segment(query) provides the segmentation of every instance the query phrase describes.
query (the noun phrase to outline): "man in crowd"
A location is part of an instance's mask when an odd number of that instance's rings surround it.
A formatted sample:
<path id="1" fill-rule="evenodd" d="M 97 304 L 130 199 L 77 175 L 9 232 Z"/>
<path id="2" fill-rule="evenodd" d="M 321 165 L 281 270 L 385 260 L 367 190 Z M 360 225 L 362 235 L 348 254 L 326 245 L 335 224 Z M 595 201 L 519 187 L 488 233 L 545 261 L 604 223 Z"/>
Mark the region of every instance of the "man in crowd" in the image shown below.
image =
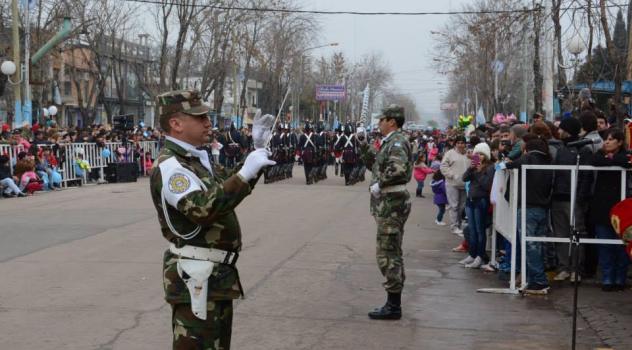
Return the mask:
<path id="1" fill-rule="evenodd" d="M 220 166 L 213 166 L 207 151 L 197 149 L 207 142 L 211 123 L 208 117 L 209 107 L 203 105 L 200 92 L 184 90 L 164 93 L 157 97 L 161 126 L 167 134 L 165 145 L 158 158 L 150 181 L 152 199 L 156 209 L 163 236 L 169 241 L 170 247 L 164 252 L 163 267 L 163 276 L 166 299 L 172 308 L 173 349 L 230 349 L 233 310 L 231 301 L 243 295 L 235 263 L 242 245 L 240 227 L 234 209 L 252 190 L 265 166 L 275 164 L 267 158 L 271 154 L 265 149 L 275 117 L 267 115 L 254 120 L 253 140 L 256 150 L 250 153 L 243 163 L 228 171 Z"/>
<path id="2" fill-rule="evenodd" d="M 446 192 L 448 199 L 448 212 L 450 216 L 452 232 L 459 235 L 463 233 L 461 226 L 461 219 L 465 204 L 466 198 L 465 185 L 462 179 L 464 173 L 470 165 L 470 161 L 466 154 L 466 138 L 458 135 L 455 139 L 455 147 L 446 152 L 443 158 L 440 169 L 446 180 Z"/>
<path id="3" fill-rule="evenodd" d="M 386 281 L 383 285 L 387 293 L 387 302 L 381 308 L 377 308 L 367 315 L 372 319 L 384 320 L 391 319 L 400 319 L 402 314 L 401 307 L 401 294 L 403 289 L 405 277 L 402 253 L 402 242 L 404 231 L 404 225 L 409 215 L 411 207 L 410 196 L 405 185 L 410 181 L 412 173 L 412 165 L 409 160 L 411 151 L 411 147 L 407 137 L 400 131 L 405 121 L 403 108 L 397 105 L 391 105 L 382 111 L 378 124 L 380 132 L 383 137 L 379 152 L 365 141 L 361 147 L 362 151 L 361 157 L 372 172 L 372 177 L 370 189 L 371 197 L 371 212 L 375 219 L 377 226 L 377 264 Z"/>
<path id="4" fill-rule="evenodd" d="M 551 219 L 553 226 L 553 232 L 556 237 L 567 238 L 571 235 L 570 219 L 571 175 L 569 171 L 556 171 L 554 179 L 551 208 Z M 574 117 L 563 119 L 559 126 L 559 133 L 562 143 L 558 148 L 553 161 L 554 165 L 575 165 L 577 161 L 577 155 L 580 154 L 580 165 L 589 165 L 592 154 L 589 146 L 579 147 L 569 147 L 568 144 L 579 140 L 579 136 L 581 129 L 581 123 Z M 555 243 L 558 266 L 557 273 L 553 280 L 562 281 L 571 277 L 574 281 L 575 277 L 571 273 L 571 263 L 569 253 L 570 251 L 568 243 Z M 578 210 L 585 207 L 581 204 L 575 206 L 576 212 L 581 215 L 576 215 L 576 229 L 581 233 L 586 232 L 585 221 L 585 210 Z M 576 193 L 578 194 L 577 203 L 585 202 L 586 198 L 584 196 L 585 190 L 580 188 Z M 589 175 L 587 172 L 580 172 L 579 177 L 583 178 Z M 579 256 L 582 261 L 584 256 Z"/>
<path id="5" fill-rule="evenodd" d="M 512 147 L 507 156 L 511 160 L 516 160 L 522 155 L 523 151 L 522 147 L 523 143 L 522 137 L 527 133 L 527 129 L 521 124 L 516 124 L 510 127 L 509 139 L 511 142 Z"/>

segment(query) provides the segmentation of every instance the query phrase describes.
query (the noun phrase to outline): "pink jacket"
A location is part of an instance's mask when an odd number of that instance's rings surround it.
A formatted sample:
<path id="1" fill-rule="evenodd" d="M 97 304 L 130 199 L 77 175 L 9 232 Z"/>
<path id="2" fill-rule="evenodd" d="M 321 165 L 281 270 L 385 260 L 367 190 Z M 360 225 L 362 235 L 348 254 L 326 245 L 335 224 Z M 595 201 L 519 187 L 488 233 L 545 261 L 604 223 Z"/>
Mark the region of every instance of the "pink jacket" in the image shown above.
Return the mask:
<path id="1" fill-rule="evenodd" d="M 20 182 L 22 186 L 26 186 L 30 181 L 31 180 L 37 180 L 38 178 L 34 171 L 28 171 L 24 173 L 23 173 L 21 177 Z"/>
<path id="2" fill-rule="evenodd" d="M 436 157 L 438 153 L 438 149 L 437 147 L 433 147 L 428 150 L 428 159 L 431 161 L 433 161 Z"/>
<path id="3" fill-rule="evenodd" d="M 428 174 L 431 174 L 435 172 L 429 167 L 421 165 L 414 167 L 413 176 L 415 180 L 420 182 L 424 181 Z"/>

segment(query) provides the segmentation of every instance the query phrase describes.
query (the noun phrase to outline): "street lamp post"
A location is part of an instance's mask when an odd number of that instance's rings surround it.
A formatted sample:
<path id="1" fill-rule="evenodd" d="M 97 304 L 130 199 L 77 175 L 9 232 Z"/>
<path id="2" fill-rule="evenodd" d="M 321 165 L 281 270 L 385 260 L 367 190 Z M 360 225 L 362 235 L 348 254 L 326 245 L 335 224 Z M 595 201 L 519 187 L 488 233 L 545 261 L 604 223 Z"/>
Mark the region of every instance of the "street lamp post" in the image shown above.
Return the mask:
<path id="1" fill-rule="evenodd" d="M 579 36 L 574 36 L 569 42 L 567 46 L 568 51 L 574 56 L 573 65 L 573 90 L 576 90 L 577 86 L 577 69 L 579 61 L 579 55 L 583 52 L 585 48 L 585 44 Z M 574 94 L 571 94 L 571 98 L 574 99 Z"/>
<path id="2" fill-rule="evenodd" d="M 300 51 L 301 58 L 300 65 L 300 77 L 298 97 L 297 101 L 296 116 L 300 124 L 300 102 L 302 93 L 303 79 L 303 75 L 304 67 L 303 69 L 304 60 L 304 56 L 305 52 L 320 48 L 327 47 L 332 47 L 337 46 L 340 44 L 336 42 L 323 45 L 307 48 Z M 294 122 L 294 113 L 292 113 L 293 117 L 292 119 Z"/>

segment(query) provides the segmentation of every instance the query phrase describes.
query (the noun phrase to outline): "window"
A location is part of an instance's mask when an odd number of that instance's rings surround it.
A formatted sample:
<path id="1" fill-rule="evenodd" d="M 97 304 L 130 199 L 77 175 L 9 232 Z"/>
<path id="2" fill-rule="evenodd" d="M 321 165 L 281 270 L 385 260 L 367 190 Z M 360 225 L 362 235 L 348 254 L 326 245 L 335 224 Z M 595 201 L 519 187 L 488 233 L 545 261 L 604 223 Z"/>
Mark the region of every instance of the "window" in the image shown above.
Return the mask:
<path id="1" fill-rule="evenodd" d="M 64 84 L 64 96 L 71 96 L 72 94 L 72 85 L 70 81 L 65 81 Z"/>

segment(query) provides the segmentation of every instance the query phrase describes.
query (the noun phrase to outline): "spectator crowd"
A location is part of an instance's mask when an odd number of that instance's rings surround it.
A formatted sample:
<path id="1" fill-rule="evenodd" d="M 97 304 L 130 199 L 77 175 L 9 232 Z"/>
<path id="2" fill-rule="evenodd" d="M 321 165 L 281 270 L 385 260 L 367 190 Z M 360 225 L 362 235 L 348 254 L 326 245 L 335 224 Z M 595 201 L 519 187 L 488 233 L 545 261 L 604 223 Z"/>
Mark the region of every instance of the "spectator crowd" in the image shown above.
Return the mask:
<path id="1" fill-rule="evenodd" d="M 415 151 L 414 178 L 418 182 L 417 197 L 423 197 L 424 184 L 428 177 L 437 211 L 435 224 L 447 227 L 462 239 L 453 252 L 466 253 L 458 263 L 469 269 L 480 269 L 489 273 L 497 273 L 500 279 L 507 281 L 511 267 L 511 255 L 516 253 L 517 273 L 526 273 L 527 285 L 522 287 L 525 292 L 535 294 L 547 294 L 552 282 L 585 278 L 599 278 L 605 292 L 624 290 L 627 286 L 628 267 L 630 258 L 622 245 L 582 245 L 579 249 L 579 275 L 575 276 L 568 243 L 526 242 L 527 271 L 520 271 L 520 226 L 517 233 L 517 243 L 515 247 L 501 235 L 497 235 L 499 251 L 488 253 L 494 203 L 499 199 L 492 198 L 492 188 L 499 186 L 509 189 L 509 183 L 499 183 L 495 173 L 508 169 L 518 169 L 526 165 L 575 165 L 578 158 L 580 165 L 630 168 L 630 159 L 623 130 L 611 126 L 603 113 L 588 103 L 580 111 L 565 114 L 554 122 L 544 121 L 542 114 L 535 114 L 529 123 L 521 123 L 514 118 L 501 116 L 488 123 L 474 127 L 409 133 Z M 518 224 L 522 215 L 526 216 L 526 234 L 530 237 L 554 237 L 569 238 L 571 234 L 571 172 L 567 170 L 528 170 L 525 179 L 518 177 L 518 184 L 527 180 L 526 210 L 523 214 L 518 206 Z M 580 171 L 577 177 L 577 197 L 575 202 L 576 228 L 582 238 L 619 239 L 611 224 L 610 209 L 621 200 L 621 171 Z M 626 186 L 626 198 L 630 197 L 630 180 Z M 495 254 L 497 263 L 491 264 L 490 254 Z M 444 220 L 447 215 L 449 224 Z"/>

